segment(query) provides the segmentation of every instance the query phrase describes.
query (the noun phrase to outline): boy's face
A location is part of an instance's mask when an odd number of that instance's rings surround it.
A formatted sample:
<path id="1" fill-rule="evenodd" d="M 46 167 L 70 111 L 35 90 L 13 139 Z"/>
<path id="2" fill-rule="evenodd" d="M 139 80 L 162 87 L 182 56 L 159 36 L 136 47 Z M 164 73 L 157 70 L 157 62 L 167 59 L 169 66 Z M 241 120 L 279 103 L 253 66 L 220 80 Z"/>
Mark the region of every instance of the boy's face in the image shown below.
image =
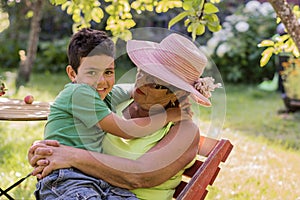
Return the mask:
<path id="1" fill-rule="evenodd" d="M 84 83 L 89 85 L 95 88 L 102 100 L 103 99 L 104 99 L 111 90 L 115 82 L 115 80 L 114 59 L 112 57 L 105 55 L 93 55 L 95 56 L 85 57 L 81 59 L 81 63 L 78 69 L 78 73 L 72 79 L 69 74 L 69 78 L 70 77 L 72 81 L 74 81 L 78 83 Z"/>

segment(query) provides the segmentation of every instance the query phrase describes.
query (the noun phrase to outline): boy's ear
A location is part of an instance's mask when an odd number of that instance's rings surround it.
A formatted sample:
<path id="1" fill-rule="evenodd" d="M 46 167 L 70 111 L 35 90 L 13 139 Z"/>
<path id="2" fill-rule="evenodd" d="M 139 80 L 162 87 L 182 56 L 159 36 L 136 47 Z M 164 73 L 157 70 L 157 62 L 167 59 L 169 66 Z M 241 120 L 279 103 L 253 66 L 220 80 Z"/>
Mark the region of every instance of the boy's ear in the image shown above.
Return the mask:
<path id="1" fill-rule="evenodd" d="M 69 79 L 73 82 L 75 82 L 76 74 L 76 72 L 74 70 L 71 65 L 68 65 L 66 68 L 66 72 L 68 75 Z"/>

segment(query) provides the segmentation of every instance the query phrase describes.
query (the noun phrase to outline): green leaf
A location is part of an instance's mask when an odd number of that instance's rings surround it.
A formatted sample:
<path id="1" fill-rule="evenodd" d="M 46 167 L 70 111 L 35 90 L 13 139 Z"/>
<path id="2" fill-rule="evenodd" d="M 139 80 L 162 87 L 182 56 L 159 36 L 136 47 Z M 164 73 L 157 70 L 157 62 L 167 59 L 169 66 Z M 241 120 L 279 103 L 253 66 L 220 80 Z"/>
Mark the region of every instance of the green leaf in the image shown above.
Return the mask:
<path id="1" fill-rule="evenodd" d="M 114 8 L 114 6 L 112 5 L 110 5 L 106 7 L 105 10 L 109 15 L 113 15 L 115 11 Z"/>
<path id="2" fill-rule="evenodd" d="M 153 5 L 146 5 L 145 8 L 147 11 L 152 12 L 154 9 Z M 165 8 L 167 9 L 165 10 L 162 11 L 165 12 L 168 10 L 166 6 Z"/>
<path id="3" fill-rule="evenodd" d="M 81 20 L 81 19 L 80 15 L 74 14 L 73 14 L 72 18 L 75 23 L 79 23 Z"/>
<path id="4" fill-rule="evenodd" d="M 204 8 L 204 13 L 207 14 L 213 14 L 219 12 L 219 10 L 216 6 L 211 3 L 205 3 Z"/>
<path id="5" fill-rule="evenodd" d="M 262 58 L 260 60 L 260 66 L 262 67 L 266 65 L 269 61 L 272 55 L 273 55 L 274 49 L 273 47 L 270 47 L 266 49 L 262 52 Z"/>
<path id="6" fill-rule="evenodd" d="M 201 9 L 201 11 L 206 3 L 206 0 L 200 0 L 199 9 Z"/>
<path id="7" fill-rule="evenodd" d="M 68 1 L 67 2 L 61 5 L 61 9 L 64 10 L 66 10 L 70 5 L 71 7 L 72 2 Z"/>
<path id="8" fill-rule="evenodd" d="M 212 32 L 217 32 L 222 29 L 222 26 L 217 22 L 212 22 L 211 24 L 211 22 L 207 24 L 208 29 Z"/>
<path id="9" fill-rule="evenodd" d="M 190 24 L 187 28 L 188 33 L 189 32 L 192 32 L 192 24 Z"/>
<path id="10" fill-rule="evenodd" d="M 74 11 L 75 6 L 73 5 L 72 5 L 68 7 L 66 13 L 67 11 L 67 14 L 71 15 Z"/>
<path id="11" fill-rule="evenodd" d="M 184 11 L 184 12 L 179 13 L 178 15 L 170 20 L 168 25 L 168 29 L 170 29 L 173 25 L 181 20 L 188 15 L 189 12 Z"/>
<path id="12" fill-rule="evenodd" d="M 279 37 L 278 37 L 275 39 L 279 42 L 283 42 L 290 38 L 290 35 L 288 34 L 284 34 L 286 35 L 283 35 Z"/>
<path id="13" fill-rule="evenodd" d="M 191 21 L 190 19 L 186 19 L 184 22 L 184 26 L 187 27 Z"/>
<path id="14" fill-rule="evenodd" d="M 131 19 L 127 19 L 126 21 L 125 19 L 125 27 L 129 29 L 135 26 L 136 25 L 135 21 Z"/>
<path id="15" fill-rule="evenodd" d="M 196 29 L 193 29 L 192 32 L 192 38 L 194 42 L 196 38 Z"/>
<path id="16" fill-rule="evenodd" d="M 208 23 L 207 24 L 208 29 L 212 32 L 216 32 L 222 29 L 222 25 L 221 27 L 218 16 L 215 14 L 211 14 L 209 15 L 205 15 L 203 19 L 207 19 Z"/>
<path id="17" fill-rule="evenodd" d="M 31 10 L 27 12 L 26 15 L 26 19 L 32 18 L 34 14 L 35 13 Z"/>
<path id="18" fill-rule="evenodd" d="M 141 2 L 139 1 L 135 1 L 131 3 L 131 8 L 135 9 L 136 10 L 140 8 L 141 6 Z"/>
<path id="19" fill-rule="evenodd" d="M 91 16 L 94 21 L 98 23 L 100 23 L 102 18 L 103 18 L 104 14 L 101 8 L 100 7 L 97 7 L 93 8 L 93 9 L 91 13 Z"/>
<path id="20" fill-rule="evenodd" d="M 192 3 L 194 2 L 192 1 L 184 1 L 183 4 L 183 9 L 186 11 L 194 9 L 193 8 Z"/>
<path id="21" fill-rule="evenodd" d="M 298 49 L 295 45 L 295 48 L 293 50 L 293 54 L 297 59 L 300 55 L 300 54 Z"/>
<path id="22" fill-rule="evenodd" d="M 198 27 L 196 29 L 196 35 L 202 35 L 205 31 L 205 26 L 202 24 L 198 24 Z"/>
<path id="23" fill-rule="evenodd" d="M 131 38 L 132 40 L 132 35 L 131 31 L 127 30 L 126 30 L 124 31 L 123 31 L 120 37 L 122 39 L 126 41 L 130 40 Z"/>
<path id="24" fill-rule="evenodd" d="M 262 42 L 258 44 L 258 47 L 265 47 L 270 46 L 274 46 L 274 41 L 270 40 L 263 40 Z"/>
<path id="25" fill-rule="evenodd" d="M 63 4 L 67 2 L 67 0 L 51 0 L 50 2 L 52 3 L 50 4 L 59 5 Z"/>
<path id="26" fill-rule="evenodd" d="M 199 8 L 199 6 L 203 4 L 204 2 L 204 0 L 193 0 L 192 3 L 193 8 Z M 201 7 L 202 7 L 203 6 L 201 6 Z"/>

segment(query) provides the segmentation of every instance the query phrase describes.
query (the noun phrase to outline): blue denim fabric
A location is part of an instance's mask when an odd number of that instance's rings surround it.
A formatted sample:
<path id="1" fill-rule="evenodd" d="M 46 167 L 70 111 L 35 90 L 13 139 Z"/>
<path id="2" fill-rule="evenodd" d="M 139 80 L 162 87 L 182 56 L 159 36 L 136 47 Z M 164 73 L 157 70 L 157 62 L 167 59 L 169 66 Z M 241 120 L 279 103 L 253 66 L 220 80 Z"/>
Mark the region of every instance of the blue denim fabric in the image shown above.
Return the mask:
<path id="1" fill-rule="evenodd" d="M 128 190 L 112 186 L 105 181 L 88 176 L 76 169 L 71 168 L 69 169 L 63 169 L 57 170 L 53 172 L 49 175 L 38 182 L 36 186 L 35 196 L 37 200 L 54 200 L 52 199 L 61 200 L 138 200 L 134 194 Z"/>

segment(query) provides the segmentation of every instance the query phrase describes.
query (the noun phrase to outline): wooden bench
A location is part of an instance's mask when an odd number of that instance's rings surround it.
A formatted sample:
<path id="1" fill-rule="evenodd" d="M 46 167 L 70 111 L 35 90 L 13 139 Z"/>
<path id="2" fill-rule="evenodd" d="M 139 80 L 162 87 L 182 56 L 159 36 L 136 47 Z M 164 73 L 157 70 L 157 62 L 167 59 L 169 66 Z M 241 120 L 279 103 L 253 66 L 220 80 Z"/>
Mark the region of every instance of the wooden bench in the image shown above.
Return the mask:
<path id="1" fill-rule="evenodd" d="M 229 140 L 224 139 L 218 140 L 206 137 L 201 136 L 199 146 L 199 150 L 198 154 L 197 159 L 193 166 L 185 170 L 183 179 L 176 189 L 173 199 L 180 200 L 202 200 L 206 197 L 207 193 L 207 186 L 212 185 L 220 170 L 220 163 L 225 162 L 231 151 L 233 147 Z M 202 160 L 203 156 L 206 157 L 204 161 Z"/>

